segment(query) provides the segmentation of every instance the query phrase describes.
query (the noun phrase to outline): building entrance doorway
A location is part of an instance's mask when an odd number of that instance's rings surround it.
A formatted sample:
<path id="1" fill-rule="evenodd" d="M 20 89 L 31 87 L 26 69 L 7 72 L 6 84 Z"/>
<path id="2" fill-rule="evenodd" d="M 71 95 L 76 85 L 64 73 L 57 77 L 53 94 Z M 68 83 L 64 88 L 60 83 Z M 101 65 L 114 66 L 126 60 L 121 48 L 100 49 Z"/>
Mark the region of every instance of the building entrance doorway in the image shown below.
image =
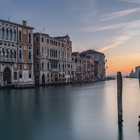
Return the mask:
<path id="1" fill-rule="evenodd" d="M 6 67 L 3 72 L 3 82 L 6 84 L 11 84 L 11 72 L 10 68 Z"/>
<path id="2" fill-rule="evenodd" d="M 42 84 L 45 84 L 45 75 L 43 73 L 42 78 Z"/>
<path id="3" fill-rule="evenodd" d="M 39 85 L 39 76 L 35 76 L 35 85 Z"/>

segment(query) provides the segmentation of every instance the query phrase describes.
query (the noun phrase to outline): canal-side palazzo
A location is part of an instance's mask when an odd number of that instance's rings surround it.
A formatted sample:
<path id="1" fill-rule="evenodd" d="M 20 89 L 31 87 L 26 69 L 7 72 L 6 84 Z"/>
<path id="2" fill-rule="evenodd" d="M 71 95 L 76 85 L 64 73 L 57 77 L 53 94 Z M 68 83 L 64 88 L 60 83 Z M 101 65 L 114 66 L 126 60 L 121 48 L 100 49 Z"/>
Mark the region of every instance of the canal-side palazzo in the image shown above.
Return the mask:
<path id="1" fill-rule="evenodd" d="M 23 21 L 23 24 L 24 25 L 11 22 L 10 21 L 0 20 L 0 84 L 1 86 L 6 85 L 23 86 L 30 85 L 28 86 L 34 85 L 33 63 L 33 31 L 32 33 L 33 29 L 34 28 L 26 26 L 26 21 Z"/>

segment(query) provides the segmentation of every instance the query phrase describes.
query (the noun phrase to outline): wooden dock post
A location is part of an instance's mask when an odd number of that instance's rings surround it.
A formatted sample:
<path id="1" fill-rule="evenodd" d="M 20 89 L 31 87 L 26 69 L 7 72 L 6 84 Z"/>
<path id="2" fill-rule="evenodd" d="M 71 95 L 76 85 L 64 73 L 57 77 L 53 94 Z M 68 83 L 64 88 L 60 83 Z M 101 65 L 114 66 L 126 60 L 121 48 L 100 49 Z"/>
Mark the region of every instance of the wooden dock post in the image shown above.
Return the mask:
<path id="1" fill-rule="evenodd" d="M 122 77 L 121 72 L 117 72 L 117 100 L 118 114 L 118 123 L 121 124 L 122 124 L 123 120 L 123 118 L 122 120 L 123 116 L 122 103 Z"/>

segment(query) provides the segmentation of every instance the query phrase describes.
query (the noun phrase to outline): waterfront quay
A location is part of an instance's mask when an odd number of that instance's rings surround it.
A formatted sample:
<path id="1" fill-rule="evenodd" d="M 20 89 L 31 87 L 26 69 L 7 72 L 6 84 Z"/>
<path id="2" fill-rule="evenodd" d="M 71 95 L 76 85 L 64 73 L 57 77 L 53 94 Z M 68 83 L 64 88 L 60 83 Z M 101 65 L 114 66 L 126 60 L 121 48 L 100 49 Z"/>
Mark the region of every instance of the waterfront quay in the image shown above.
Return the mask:
<path id="1" fill-rule="evenodd" d="M 64 140 L 84 140 L 86 139 L 91 140 L 95 139 L 96 140 L 140 140 L 140 135 L 138 131 L 138 117 L 140 113 L 140 97 L 139 84 L 137 79 L 130 79 L 128 78 L 123 80 L 123 126 L 120 130 L 118 126 L 117 105 L 117 81 L 115 80 L 83 84 L 59 86 L 37 87 L 30 89 L 22 89 L 24 90 L 16 89 L 9 89 L 1 90 L 0 93 L 0 140 L 8 140 L 12 139 L 17 140 Z"/>

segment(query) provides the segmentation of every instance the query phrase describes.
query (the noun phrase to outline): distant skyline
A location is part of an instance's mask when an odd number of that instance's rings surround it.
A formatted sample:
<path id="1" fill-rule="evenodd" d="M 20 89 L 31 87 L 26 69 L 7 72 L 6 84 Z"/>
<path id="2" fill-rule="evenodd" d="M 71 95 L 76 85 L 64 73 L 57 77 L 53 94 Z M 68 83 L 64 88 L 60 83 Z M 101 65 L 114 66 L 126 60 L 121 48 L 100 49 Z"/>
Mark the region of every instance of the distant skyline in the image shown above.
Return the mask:
<path id="1" fill-rule="evenodd" d="M 107 74 L 116 74 L 117 71 L 121 71 L 125 74 L 129 74 L 131 70 L 140 65 L 140 0 L 27 0 L 1 0 L 0 3 L 1 6 L 0 11 L 0 18 L 6 20 L 10 19 L 11 23 L 12 22 L 22 23 L 22 20 L 26 20 L 28 25 L 34 27 L 34 32 L 44 32 L 52 36 L 61 36 L 69 34 L 73 44 L 73 51 L 78 51 L 80 52 L 89 49 L 93 49 L 102 52 L 106 55 L 108 69 L 107 70 Z"/>

